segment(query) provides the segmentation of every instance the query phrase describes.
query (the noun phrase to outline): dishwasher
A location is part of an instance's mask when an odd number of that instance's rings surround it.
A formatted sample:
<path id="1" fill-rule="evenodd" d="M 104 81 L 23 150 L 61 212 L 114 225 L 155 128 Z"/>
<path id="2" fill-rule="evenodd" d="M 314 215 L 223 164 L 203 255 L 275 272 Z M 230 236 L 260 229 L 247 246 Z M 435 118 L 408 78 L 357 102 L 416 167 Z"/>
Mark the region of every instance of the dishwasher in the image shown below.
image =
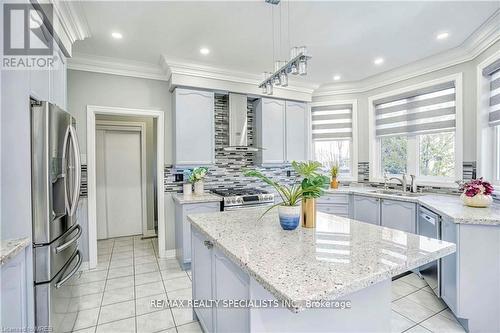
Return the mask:
<path id="1" fill-rule="evenodd" d="M 437 239 L 441 239 L 440 218 L 437 214 L 423 207 L 419 207 L 418 218 L 418 233 L 419 235 Z M 438 297 L 440 297 L 440 261 L 439 259 L 419 267 L 419 272 L 429 286 Z"/>

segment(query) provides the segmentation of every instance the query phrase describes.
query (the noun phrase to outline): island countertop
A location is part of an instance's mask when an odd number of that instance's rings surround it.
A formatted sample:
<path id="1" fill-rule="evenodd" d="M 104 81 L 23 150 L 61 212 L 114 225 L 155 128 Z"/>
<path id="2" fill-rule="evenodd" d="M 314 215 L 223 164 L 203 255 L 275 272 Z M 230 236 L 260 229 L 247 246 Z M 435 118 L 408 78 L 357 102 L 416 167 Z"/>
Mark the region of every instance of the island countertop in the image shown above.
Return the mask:
<path id="1" fill-rule="evenodd" d="M 285 231 L 280 228 L 277 211 L 272 211 L 259 220 L 263 209 L 245 210 L 245 214 L 235 211 L 188 215 L 191 225 L 208 238 L 236 264 L 244 270 L 274 296 L 279 300 L 294 302 L 298 305 L 310 300 L 324 300 L 339 299 L 352 293 L 452 253 L 456 250 L 455 244 L 400 231 L 323 213 L 317 213 L 317 225 L 315 229 L 307 229 L 300 227 L 293 231 Z M 296 310 L 303 309 L 300 305 Z"/>

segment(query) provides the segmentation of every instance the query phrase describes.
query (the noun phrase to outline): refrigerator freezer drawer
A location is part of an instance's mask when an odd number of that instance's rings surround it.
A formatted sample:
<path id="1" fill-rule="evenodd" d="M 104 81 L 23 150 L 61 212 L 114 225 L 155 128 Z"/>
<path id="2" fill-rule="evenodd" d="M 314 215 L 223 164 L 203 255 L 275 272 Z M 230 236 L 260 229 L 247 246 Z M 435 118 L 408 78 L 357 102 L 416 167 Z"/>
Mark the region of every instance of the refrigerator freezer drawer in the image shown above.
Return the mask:
<path id="1" fill-rule="evenodd" d="M 50 244 L 41 246 L 34 247 L 35 282 L 36 283 L 40 283 L 50 281 L 62 270 L 65 265 L 75 252 L 78 246 L 78 240 L 81 236 L 82 230 L 79 224 L 76 224 L 62 236 Z"/>
<path id="2" fill-rule="evenodd" d="M 42 328 L 47 327 L 53 332 L 72 332 L 76 320 L 78 312 L 72 305 L 76 303 L 72 292 L 72 288 L 70 282 L 77 272 L 80 267 L 82 260 L 80 252 L 77 250 L 71 255 L 69 260 L 59 274 L 50 282 L 35 285 L 35 324 L 37 328 Z"/>

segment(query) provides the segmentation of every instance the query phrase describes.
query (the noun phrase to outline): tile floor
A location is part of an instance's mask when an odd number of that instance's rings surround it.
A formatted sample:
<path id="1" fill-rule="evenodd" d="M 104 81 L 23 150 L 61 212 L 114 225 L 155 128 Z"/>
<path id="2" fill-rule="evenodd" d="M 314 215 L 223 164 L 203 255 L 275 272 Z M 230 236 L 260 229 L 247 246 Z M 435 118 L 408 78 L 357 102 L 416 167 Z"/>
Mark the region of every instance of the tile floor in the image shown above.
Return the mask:
<path id="1" fill-rule="evenodd" d="M 181 270 L 175 259 L 157 259 L 156 239 L 141 240 L 140 236 L 111 239 L 98 242 L 98 266 L 95 270 L 83 272 L 79 278 L 72 282 L 73 294 L 80 295 L 71 307 L 80 308 L 73 332 L 87 333 L 164 332 L 172 333 L 202 332 L 198 322 L 192 320 L 191 309 L 169 308 L 155 308 L 151 306 L 151 299 L 189 299 L 191 295 L 191 274 Z M 465 332 L 442 301 L 437 298 L 423 280 L 413 273 L 392 282 L 392 317 L 391 322 L 392 332 L 422 333 Z"/>

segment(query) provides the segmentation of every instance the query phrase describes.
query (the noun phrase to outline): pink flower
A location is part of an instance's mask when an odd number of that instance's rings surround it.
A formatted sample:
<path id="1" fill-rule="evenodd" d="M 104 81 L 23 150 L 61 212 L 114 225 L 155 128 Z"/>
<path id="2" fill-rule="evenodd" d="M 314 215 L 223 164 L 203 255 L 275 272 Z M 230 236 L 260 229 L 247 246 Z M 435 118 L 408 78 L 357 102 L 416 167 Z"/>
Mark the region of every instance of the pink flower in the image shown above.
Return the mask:
<path id="1" fill-rule="evenodd" d="M 478 194 L 490 195 L 493 193 L 494 189 L 492 185 L 488 182 L 483 180 L 482 176 L 481 178 L 472 180 L 462 185 L 460 189 L 465 195 L 469 197 L 473 197 Z"/>

